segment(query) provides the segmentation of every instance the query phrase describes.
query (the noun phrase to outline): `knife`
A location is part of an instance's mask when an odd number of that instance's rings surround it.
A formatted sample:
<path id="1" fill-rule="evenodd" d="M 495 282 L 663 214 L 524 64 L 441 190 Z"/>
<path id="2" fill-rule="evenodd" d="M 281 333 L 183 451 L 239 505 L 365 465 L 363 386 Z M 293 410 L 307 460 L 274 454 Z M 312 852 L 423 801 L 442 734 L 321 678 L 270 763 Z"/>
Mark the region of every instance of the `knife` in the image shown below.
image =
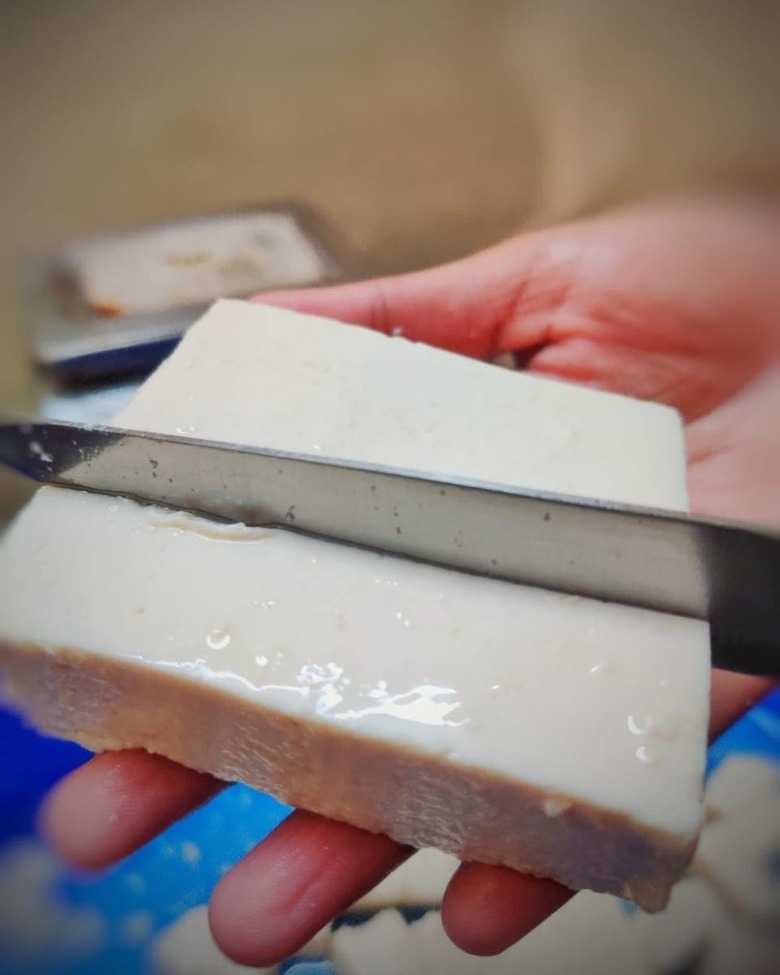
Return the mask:
<path id="1" fill-rule="evenodd" d="M 99 426 L 24 420 L 0 423 L 0 462 L 37 481 L 135 499 L 226 521 L 258 526 L 277 526 L 465 572 L 706 620 L 710 622 L 713 665 L 746 673 L 780 676 L 780 531 L 737 522 L 574 497 L 433 474 L 313 456 Z"/>

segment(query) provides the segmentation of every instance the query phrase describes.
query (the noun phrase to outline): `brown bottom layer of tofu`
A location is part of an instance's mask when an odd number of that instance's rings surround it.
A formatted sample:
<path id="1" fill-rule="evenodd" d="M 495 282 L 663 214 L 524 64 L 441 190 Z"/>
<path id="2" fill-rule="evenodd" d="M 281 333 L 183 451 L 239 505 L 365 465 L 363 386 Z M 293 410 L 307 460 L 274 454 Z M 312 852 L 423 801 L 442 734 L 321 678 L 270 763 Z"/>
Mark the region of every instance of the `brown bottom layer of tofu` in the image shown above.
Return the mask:
<path id="1" fill-rule="evenodd" d="M 239 781 L 268 792 L 286 803 L 387 835 L 416 847 L 435 847 L 467 860 L 504 865 L 535 876 L 550 877 L 574 889 L 588 889 L 620 895 L 651 912 L 665 907 L 671 887 L 691 859 L 695 843 L 651 830 L 626 817 L 483 770 L 459 765 L 382 741 L 374 740 L 312 720 L 289 716 L 196 680 L 163 673 L 131 661 L 64 649 L 49 651 L 37 646 L 0 643 L 0 667 L 3 696 L 44 733 L 76 741 L 93 750 L 145 749 L 226 781 Z"/>

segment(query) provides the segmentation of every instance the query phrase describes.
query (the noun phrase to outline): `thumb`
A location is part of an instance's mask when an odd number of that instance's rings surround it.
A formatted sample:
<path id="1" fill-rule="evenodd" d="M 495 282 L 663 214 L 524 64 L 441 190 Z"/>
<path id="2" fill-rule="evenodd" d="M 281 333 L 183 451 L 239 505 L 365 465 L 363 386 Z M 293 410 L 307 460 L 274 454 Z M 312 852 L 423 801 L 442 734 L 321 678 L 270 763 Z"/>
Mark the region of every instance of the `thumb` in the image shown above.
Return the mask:
<path id="1" fill-rule="evenodd" d="M 515 330 L 511 337 L 505 334 L 505 325 L 513 316 L 518 294 L 530 272 L 541 234 L 517 237 L 470 257 L 424 271 L 330 287 L 272 292 L 255 296 L 254 301 L 365 326 L 384 333 L 397 335 L 477 358 L 489 358 L 533 344 L 538 338 L 531 334 L 521 343 Z"/>

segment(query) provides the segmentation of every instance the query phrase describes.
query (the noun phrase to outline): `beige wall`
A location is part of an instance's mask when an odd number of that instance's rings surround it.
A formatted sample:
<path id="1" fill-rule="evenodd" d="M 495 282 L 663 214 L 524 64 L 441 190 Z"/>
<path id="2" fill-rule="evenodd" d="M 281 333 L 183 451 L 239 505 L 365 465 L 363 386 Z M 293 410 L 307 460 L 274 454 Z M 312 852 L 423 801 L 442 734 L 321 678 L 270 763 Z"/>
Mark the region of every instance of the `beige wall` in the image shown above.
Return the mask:
<path id="1" fill-rule="evenodd" d="M 32 407 L 36 395 L 24 337 L 24 307 L 14 286 L 19 260 L 31 251 L 78 234 L 113 230 L 275 198 L 306 199 L 331 219 L 371 272 L 390 272 L 434 263 L 481 248 L 529 222 L 561 219 L 663 189 L 720 180 L 765 185 L 780 184 L 780 133 L 776 104 L 780 83 L 780 4 L 762 0 L 510 0 L 3 0 L 0 14 L 0 407 Z"/>
<path id="2" fill-rule="evenodd" d="M 414 266 L 504 234 L 516 224 L 526 204 L 528 177 L 521 172 L 528 140 L 502 63 L 496 55 L 496 35 L 506 4 L 489 0 L 227 0 L 68 0 L 64 2 L 20 1 L 2 5 L 0 74 L 4 123 L 9 134 L 0 183 L 4 210 L 0 255 L 79 232 L 104 230 L 272 197 L 304 197 L 326 211 L 383 268 Z"/>
<path id="3" fill-rule="evenodd" d="M 511 232 L 520 224 L 530 192 L 529 137 L 495 48 L 505 3 L 477 0 L 127 0 L 6 0 L 0 7 L 0 408 L 32 408 L 37 394 L 24 337 L 24 307 L 15 285 L 19 259 L 33 250 L 79 234 L 106 231 L 276 198 L 305 199 L 330 218 L 369 271 L 392 271 L 433 263 L 476 249 Z M 0 509 L 10 481 L 0 474 Z"/>

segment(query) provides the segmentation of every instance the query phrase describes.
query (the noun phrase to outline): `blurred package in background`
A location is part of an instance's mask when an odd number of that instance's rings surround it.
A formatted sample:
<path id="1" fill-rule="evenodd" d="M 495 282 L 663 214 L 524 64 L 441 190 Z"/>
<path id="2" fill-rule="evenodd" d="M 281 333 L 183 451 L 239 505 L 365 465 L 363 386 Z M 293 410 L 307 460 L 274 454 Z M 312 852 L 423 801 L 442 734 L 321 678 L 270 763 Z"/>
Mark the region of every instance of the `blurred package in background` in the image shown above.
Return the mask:
<path id="1" fill-rule="evenodd" d="M 333 233 L 309 208 L 293 204 L 272 206 L 149 227 L 124 234 L 72 241 L 32 267 L 29 282 L 34 354 L 38 363 L 63 382 L 101 379 L 154 368 L 173 346 L 184 330 L 218 297 L 246 297 L 265 290 L 329 283 L 344 277 L 344 255 L 337 259 Z"/>

